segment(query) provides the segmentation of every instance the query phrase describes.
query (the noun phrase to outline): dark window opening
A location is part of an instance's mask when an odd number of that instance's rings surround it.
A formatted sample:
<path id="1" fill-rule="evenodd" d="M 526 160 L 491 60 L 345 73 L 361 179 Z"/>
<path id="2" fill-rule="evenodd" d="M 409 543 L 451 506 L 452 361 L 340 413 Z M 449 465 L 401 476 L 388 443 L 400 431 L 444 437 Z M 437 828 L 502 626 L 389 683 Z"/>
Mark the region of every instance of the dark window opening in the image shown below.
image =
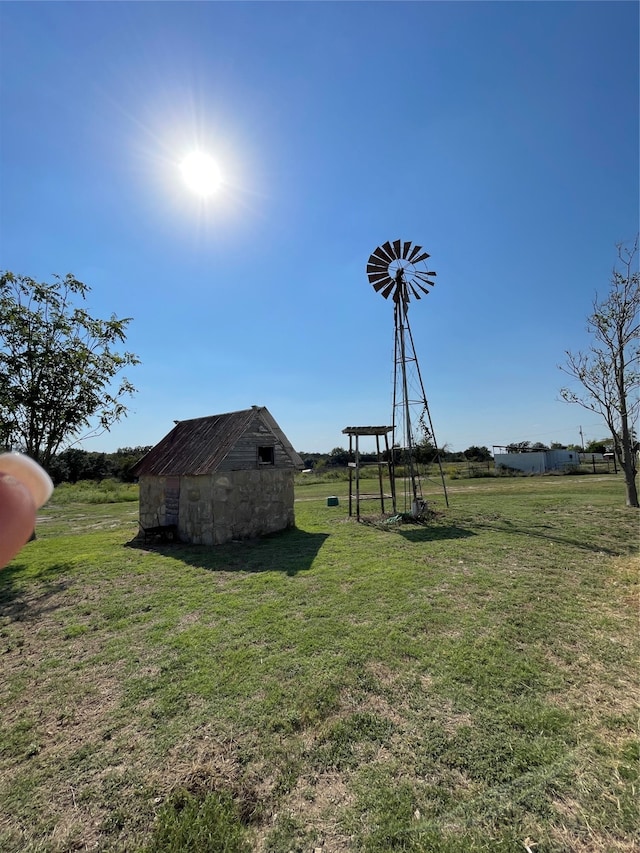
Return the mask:
<path id="1" fill-rule="evenodd" d="M 275 448 L 272 446 L 258 446 L 258 465 L 274 465 L 275 459 Z"/>

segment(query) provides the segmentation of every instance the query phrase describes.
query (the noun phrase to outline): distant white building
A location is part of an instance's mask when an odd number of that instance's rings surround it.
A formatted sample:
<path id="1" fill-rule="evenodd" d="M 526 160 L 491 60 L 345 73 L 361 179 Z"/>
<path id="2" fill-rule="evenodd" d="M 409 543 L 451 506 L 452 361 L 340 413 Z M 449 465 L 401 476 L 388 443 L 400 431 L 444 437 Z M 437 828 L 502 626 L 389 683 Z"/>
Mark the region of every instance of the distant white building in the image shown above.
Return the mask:
<path id="1" fill-rule="evenodd" d="M 557 449 L 558 450 L 535 451 L 512 453 L 494 453 L 494 459 L 495 469 L 504 468 L 516 470 L 531 474 L 543 474 L 550 471 L 565 471 L 572 468 L 576 468 L 581 464 L 578 451 Z"/>

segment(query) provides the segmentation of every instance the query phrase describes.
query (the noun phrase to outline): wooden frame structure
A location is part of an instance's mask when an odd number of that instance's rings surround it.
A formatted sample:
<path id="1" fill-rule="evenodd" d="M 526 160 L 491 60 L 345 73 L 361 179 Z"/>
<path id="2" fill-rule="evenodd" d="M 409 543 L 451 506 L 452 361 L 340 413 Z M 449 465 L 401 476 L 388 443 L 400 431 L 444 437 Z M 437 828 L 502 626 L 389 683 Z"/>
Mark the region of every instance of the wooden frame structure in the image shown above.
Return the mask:
<path id="1" fill-rule="evenodd" d="M 389 446 L 388 434 L 394 431 L 392 426 L 350 426 L 343 429 L 342 433 L 349 436 L 349 516 L 353 516 L 353 505 L 355 497 L 355 513 L 358 520 L 360 520 L 360 502 L 366 500 L 380 500 L 381 512 L 385 512 L 385 498 L 392 501 L 393 512 L 396 513 L 396 500 L 393 455 Z M 374 436 L 376 440 L 376 455 L 378 471 L 379 494 L 365 494 L 360 492 L 360 457 L 359 436 Z M 387 465 L 390 488 L 390 494 L 385 494 L 383 479 L 383 468 Z M 381 454 L 380 439 L 383 435 L 387 461 L 385 462 Z M 355 481 L 355 495 L 354 492 L 354 479 Z"/>

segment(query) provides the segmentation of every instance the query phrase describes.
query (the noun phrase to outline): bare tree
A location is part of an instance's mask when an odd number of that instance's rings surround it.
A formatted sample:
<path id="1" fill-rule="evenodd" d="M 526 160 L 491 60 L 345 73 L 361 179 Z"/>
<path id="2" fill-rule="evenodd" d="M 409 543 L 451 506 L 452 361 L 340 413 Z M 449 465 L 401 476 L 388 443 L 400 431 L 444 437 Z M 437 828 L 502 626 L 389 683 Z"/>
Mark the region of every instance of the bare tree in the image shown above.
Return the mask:
<path id="1" fill-rule="evenodd" d="M 624 473 L 627 506 L 639 507 L 636 481 L 638 448 L 635 429 L 640 403 L 638 392 L 640 385 L 640 321 L 640 274 L 638 268 L 639 239 L 638 235 L 630 249 L 618 243 L 618 261 L 612 272 L 608 295 L 600 301 L 596 293 L 593 303 L 593 313 L 587 318 L 587 329 L 595 340 L 586 352 L 566 352 L 566 363 L 559 368 L 583 386 L 580 391 L 562 387 L 560 394 L 565 401 L 578 404 L 602 416 L 610 431 L 616 456 Z"/>

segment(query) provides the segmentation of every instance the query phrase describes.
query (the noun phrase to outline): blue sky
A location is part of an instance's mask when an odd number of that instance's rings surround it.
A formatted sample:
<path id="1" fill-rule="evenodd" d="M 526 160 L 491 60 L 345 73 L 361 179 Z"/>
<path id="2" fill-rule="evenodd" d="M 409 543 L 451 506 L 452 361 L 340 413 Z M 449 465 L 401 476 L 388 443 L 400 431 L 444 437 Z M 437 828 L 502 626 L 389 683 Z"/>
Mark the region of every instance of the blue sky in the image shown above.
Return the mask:
<path id="1" fill-rule="evenodd" d="M 175 420 L 266 404 L 298 451 L 327 451 L 346 442 L 340 431 L 347 425 L 391 422 L 393 307 L 373 291 L 364 273 L 369 254 L 382 242 L 399 238 L 421 244 L 430 252 L 438 283 L 428 298 L 410 307 L 411 326 L 438 441 L 455 449 L 525 440 L 574 442 L 607 434 L 597 417 L 559 401 L 563 350 L 586 347 L 585 321 L 595 292 L 605 293 L 619 243 L 638 231 L 638 4 L 630 2 L 466 2 L 6 3 L 0 4 L 0 267 L 43 280 L 69 271 L 92 287 L 87 306 L 96 316 L 132 316 L 127 345 L 142 361 L 127 374 L 138 389 L 128 418 L 84 447 L 99 450 L 157 442 Z M 178 164 L 195 147 L 214 155 L 226 180 L 219 194 L 205 202 L 185 188 Z"/>

